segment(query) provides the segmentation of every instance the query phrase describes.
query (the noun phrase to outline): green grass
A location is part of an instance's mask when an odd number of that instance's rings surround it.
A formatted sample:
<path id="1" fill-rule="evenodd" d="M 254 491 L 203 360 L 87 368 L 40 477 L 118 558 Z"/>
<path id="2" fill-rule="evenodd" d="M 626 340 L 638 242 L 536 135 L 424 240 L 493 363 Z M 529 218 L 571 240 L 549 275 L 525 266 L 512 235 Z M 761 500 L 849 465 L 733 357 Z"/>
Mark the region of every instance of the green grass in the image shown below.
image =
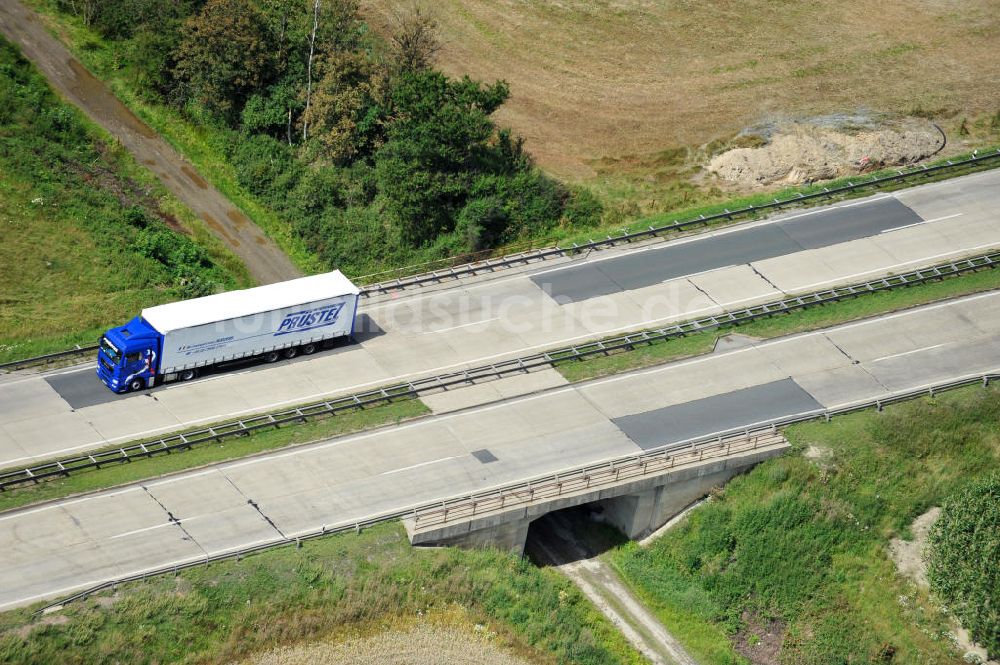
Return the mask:
<path id="1" fill-rule="evenodd" d="M 323 638 L 355 628 L 377 629 L 391 621 L 461 606 L 472 620 L 498 632 L 505 646 L 529 654 L 534 662 L 596 665 L 643 662 L 623 638 L 567 580 L 554 571 L 538 569 L 519 557 L 495 551 L 464 551 L 451 548 L 412 549 L 400 524 L 383 524 L 364 531 L 307 541 L 300 548 L 278 548 L 234 562 L 223 562 L 120 587 L 117 593 L 105 592 L 40 619 L 31 616 L 32 607 L 0 614 L 0 661 L 7 663 L 226 663 L 275 646 Z"/>
<path id="2" fill-rule="evenodd" d="M 708 664 L 746 662 L 735 652 L 730 638 L 746 628 L 746 618 L 776 618 L 787 631 L 780 661 L 792 663 L 888 662 L 874 658 L 888 645 L 895 650 L 895 663 L 961 663 L 961 657 L 951 650 L 946 617 L 925 592 L 897 574 L 886 550 L 890 537 L 908 537 L 912 520 L 973 479 L 1000 466 L 1000 389 L 972 387 L 887 408 L 882 414 L 871 410 L 820 422 L 797 425 L 785 430 L 794 452 L 762 464 L 734 480 L 681 524 L 646 548 L 630 543 L 607 555 L 611 563 L 700 662 Z"/>
<path id="3" fill-rule="evenodd" d="M 142 307 L 184 297 L 186 280 L 194 277 L 225 288 L 250 284 L 249 276 L 237 259 L 208 234 L 200 222 L 163 188 L 148 171 L 137 165 L 128 153 L 71 106 L 61 103 L 38 73 L 8 42 L 0 39 L 0 234 L 5 239 L 0 245 L 0 362 L 64 349 L 78 343 L 90 345 L 107 326 L 132 318 Z M 158 260 L 138 247 L 144 231 L 170 234 L 169 227 L 184 231 L 170 236 L 169 245 L 201 258 L 186 259 L 183 266 L 168 256 Z M 129 211 L 141 211 L 141 222 L 135 222 Z"/>
<path id="4" fill-rule="evenodd" d="M 709 331 L 641 346 L 631 351 L 614 352 L 604 356 L 594 356 L 584 360 L 568 361 L 556 367 L 570 381 L 579 381 L 626 371 L 710 352 L 720 337 L 731 332 L 764 339 L 824 328 L 859 319 L 926 304 L 936 301 L 1000 288 L 1000 270 L 986 270 L 937 281 L 894 290 L 862 295 L 854 298 L 764 319 L 740 326 L 728 327 L 721 332 Z"/>
<path id="5" fill-rule="evenodd" d="M 402 399 L 393 403 L 311 420 L 258 431 L 250 435 L 225 439 L 220 443 L 204 444 L 185 451 L 136 459 L 126 464 L 112 464 L 102 468 L 78 473 L 66 478 L 61 478 L 0 492 L 0 512 L 43 501 L 66 497 L 78 493 L 103 489 L 236 458 L 241 458 L 288 446 L 322 440 L 380 426 L 397 423 L 429 413 L 429 409 L 417 399 Z"/>

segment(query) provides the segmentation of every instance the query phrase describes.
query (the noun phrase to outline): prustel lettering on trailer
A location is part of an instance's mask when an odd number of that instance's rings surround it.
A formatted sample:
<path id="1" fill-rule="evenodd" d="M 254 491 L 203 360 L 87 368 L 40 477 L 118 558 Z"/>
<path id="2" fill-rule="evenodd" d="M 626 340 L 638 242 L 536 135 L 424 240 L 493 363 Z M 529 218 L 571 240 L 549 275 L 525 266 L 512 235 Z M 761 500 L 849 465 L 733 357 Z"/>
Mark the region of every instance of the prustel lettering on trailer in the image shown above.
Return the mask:
<path id="1" fill-rule="evenodd" d="M 301 311 L 287 315 L 279 326 L 275 336 L 330 326 L 336 323 L 340 313 L 344 306 L 343 302 L 330 305 L 325 305 L 315 309 Z"/>

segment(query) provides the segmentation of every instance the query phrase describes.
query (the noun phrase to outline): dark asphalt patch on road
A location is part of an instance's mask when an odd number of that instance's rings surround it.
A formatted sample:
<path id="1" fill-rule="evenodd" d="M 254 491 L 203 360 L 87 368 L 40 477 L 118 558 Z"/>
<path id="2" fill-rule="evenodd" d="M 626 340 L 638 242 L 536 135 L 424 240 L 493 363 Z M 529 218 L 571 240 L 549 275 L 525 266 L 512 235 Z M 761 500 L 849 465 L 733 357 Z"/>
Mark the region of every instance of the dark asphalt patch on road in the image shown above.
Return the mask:
<path id="1" fill-rule="evenodd" d="M 644 450 L 791 415 L 822 409 L 821 405 L 792 379 L 782 380 L 642 413 L 613 419 L 614 423 L 635 443 Z"/>
<path id="2" fill-rule="evenodd" d="M 574 302 L 619 292 L 647 287 L 664 281 L 724 267 L 744 264 L 810 249 L 815 249 L 875 235 L 890 230 L 922 222 L 922 218 L 895 198 L 885 198 L 861 205 L 819 212 L 784 221 L 658 249 L 625 255 L 612 259 L 555 270 L 531 277 L 534 283 L 559 302 Z"/>

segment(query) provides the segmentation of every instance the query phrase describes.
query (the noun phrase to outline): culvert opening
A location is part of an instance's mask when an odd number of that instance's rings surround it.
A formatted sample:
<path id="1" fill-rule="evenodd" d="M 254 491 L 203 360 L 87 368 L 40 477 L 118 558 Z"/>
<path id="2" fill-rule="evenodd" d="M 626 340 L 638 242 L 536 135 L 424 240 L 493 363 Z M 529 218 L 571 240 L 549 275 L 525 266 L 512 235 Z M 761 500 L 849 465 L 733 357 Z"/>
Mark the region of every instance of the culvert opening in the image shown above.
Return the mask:
<path id="1" fill-rule="evenodd" d="M 526 539 L 525 553 L 537 566 L 557 566 L 594 557 L 627 541 L 626 535 L 607 522 L 603 507 L 595 502 L 551 512 L 531 522 Z"/>

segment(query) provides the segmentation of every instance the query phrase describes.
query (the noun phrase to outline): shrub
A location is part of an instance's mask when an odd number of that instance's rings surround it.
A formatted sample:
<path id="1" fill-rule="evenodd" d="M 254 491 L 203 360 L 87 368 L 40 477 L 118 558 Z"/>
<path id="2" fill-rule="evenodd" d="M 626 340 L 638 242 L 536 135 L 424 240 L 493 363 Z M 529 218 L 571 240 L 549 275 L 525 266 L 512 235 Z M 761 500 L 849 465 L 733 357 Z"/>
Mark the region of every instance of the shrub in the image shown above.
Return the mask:
<path id="1" fill-rule="evenodd" d="M 975 641 L 986 648 L 991 658 L 1000 657 L 1000 473 L 972 483 L 945 502 L 941 515 L 930 533 L 928 574 L 932 589 L 948 604 Z"/>

